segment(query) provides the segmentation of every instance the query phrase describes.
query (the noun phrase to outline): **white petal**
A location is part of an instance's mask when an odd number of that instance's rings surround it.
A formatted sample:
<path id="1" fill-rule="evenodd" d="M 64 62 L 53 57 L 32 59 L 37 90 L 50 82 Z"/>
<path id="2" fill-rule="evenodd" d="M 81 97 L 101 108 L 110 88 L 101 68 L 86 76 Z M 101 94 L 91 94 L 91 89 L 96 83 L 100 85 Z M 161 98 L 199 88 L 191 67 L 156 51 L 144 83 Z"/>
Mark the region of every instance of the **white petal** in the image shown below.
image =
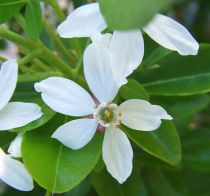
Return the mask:
<path id="1" fill-rule="evenodd" d="M 33 188 L 33 181 L 31 177 L 25 168 L 23 164 L 19 161 L 13 159 L 7 155 L 0 149 L 0 179 L 10 186 L 16 189 L 23 191 L 31 191 Z"/>
<path id="2" fill-rule="evenodd" d="M 57 112 L 67 115 L 74 116 L 82 116 L 86 115 L 93 114 L 95 104 L 88 92 L 74 82 L 70 80 L 64 78 L 58 77 L 51 77 L 49 78 L 44 80 L 40 82 L 35 84 L 35 88 L 37 92 L 41 92 L 42 94 L 41 93 L 42 98 L 47 105 Z"/>
<path id="3" fill-rule="evenodd" d="M 96 131 L 98 123 L 97 120 L 84 118 L 85 119 L 74 120 L 67 123 L 61 126 L 56 130 L 52 136 L 52 138 L 54 138 L 58 140 L 66 146 L 73 149 L 79 149 L 85 146 L 93 137 Z"/>
<path id="4" fill-rule="evenodd" d="M 41 108 L 36 104 L 31 103 L 15 102 L 9 102 L 0 112 L 0 131 L 7 130 L 24 126 L 33 121 L 39 119 L 42 115 Z"/>
<path id="5" fill-rule="evenodd" d="M 11 157 L 15 157 L 19 158 L 22 157 L 21 152 L 21 145 L 23 137 L 23 136 L 22 134 L 18 134 L 16 137 L 11 143 L 8 149 L 8 153 L 9 153 Z"/>
<path id="6" fill-rule="evenodd" d="M 131 128 L 137 130 L 147 131 L 151 131 L 156 129 L 160 126 L 161 122 L 161 119 L 164 119 L 171 120 L 172 118 L 163 108 L 157 105 L 151 105 L 149 102 L 142 100 L 133 99 L 131 100 L 126 101 L 119 106 L 119 110 L 122 114 L 122 123 Z"/>
<path id="7" fill-rule="evenodd" d="M 105 21 L 100 11 L 100 9 L 98 3 L 92 3 L 80 7 L 73 11 L 67 18 L 64 22 L 59 25 L 57 30 L 60 36 L 64 38 L 81 37 L 89 37 L 95 32 L 102 32 L 107 26 Z"/>
<path id="8" fill-rule="evenodd" d="M 86 48 L 84 55 L 84 71 L 85 77 L 90 89 L 95 96 L 101 103 L 105 102 L 109 102 L 113 100 L 117 93 L 119 89 L 116 84 L 111 68 L 110 54 L 108 48 L 101 44 L 93 43 Z"/>
<path id="9" fill-rule="evenodd" d="M 0 67 L 0 110 L 8 103 L 12 96 L 14 92 L 16 86 L 18 74 L 18 66 L 16 61 L 12 59 L 10 59 L 3 63 Z"/>
<path id="10" fill-rule="evenodd" d="M 91 37 L 91 41 L 94 43 L 101 44 L 109 48 L 110 46 L 111 41 L 112 37 L 112 34 L 108 33 L 102 34 L 99 32 L 94 33 Z"/>
<path id="11" fill-rule="evenodd" d="M 102 150 L 102 156 L 105 163 L 108 171 L 118 182 L 122 184 L 130 175 L 132 171 L 132 167 L 133 151 L 130 143 L 127 137 L 124 132 L 123 132 L 118 128 L 107 128 L 105 132 L 104 140 Z"/>
<path id="12" fill-rule="evenodd" d="M 114 75 L 116 79 L 118 86 L 122 86 L 123 84 L 127 83 L 126 77 L 130 75 L 140 64 L 143 58 L 144 52 L 144 43 L 142 35 L 140 30 L 131 30 L 129 31 L 114 31 L 110 45 L 110 50 L 112 61 Z"/>
<path id="13" fill-rule="evenodd" d="M 174 20 L 166 16 L 160 14 L 156 14 L 154 18 L 144 29 L 145 32 L 155 41 L 164 47 L 171 50 L 177 51 L 179 54 L 184 55 L 195 55 L 198 53 L 199 45 L 186 28 Z"/>

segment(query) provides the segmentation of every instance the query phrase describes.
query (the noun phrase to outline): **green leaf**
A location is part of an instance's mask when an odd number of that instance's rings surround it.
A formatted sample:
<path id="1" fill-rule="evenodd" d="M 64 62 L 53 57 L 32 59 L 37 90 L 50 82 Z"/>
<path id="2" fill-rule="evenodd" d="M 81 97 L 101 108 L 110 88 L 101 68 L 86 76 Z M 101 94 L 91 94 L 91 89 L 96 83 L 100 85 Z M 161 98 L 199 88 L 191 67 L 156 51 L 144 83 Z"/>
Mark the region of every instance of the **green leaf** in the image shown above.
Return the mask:
<path id="1" fill-rule="evenodd" d="M 150 195 L 161 196 L 166 196 L 164 195 L 173 196 L 187 196 L 188 194 L 188 188 L 183 181 L 183 177 L 178 173 L 169 172 L 168 174 L 158 169 L 149 169 L 151 170 L 147 170 L 147 174 L 146 179 L 147 177 L 146 183 L 147 181 L 147 186 L 150 192 Z"/>
<path id="2" fill-rule="evenodd" d="M 176 165 L 180 162 L 181 158 L 181 148 L 179 136 L 172 122 L 168 121 L 163 121 L 160 128 L 154 131 L 148 132 L 141 131 L 131 130 L 127 128 L 127 134 L 131 140 L 132 140 L 139 146 L 144 150 L 150 154 L 162 160 L 167 162 L 172 165 Z"/>
<path id="3" fill-rule="evenodd" d="M 159 105 L 164 105 L 164 108 L 168 108 L 167 109 L 172 116 L 175 117 L 175 120 L 187 117 L 195 114 L 203 109 L 205 109 L 208 105 L 210 101 L 209 95 L 205 94 L 202 94 L 200 95 L 187 96 L 181 97 L 173 96 L 167 97 L 167 99 L 164 98 L 166 97 L 156 97 L 155 101 L 158 102 Z"/>
<path id="4" fill-rule="evenodd" d="M 40 2 L 37 0 L 28 0 L 27 2 L 25 14 L 26 26 L 26 30 L 28 34 L 31 38 L 35 39 L 39 38 L 40 33 L 42 28 L 42 14 Z"/>
<path id="5" fill-rule="evenodd" d="M 140 172 L 138 168 L 134 167 L 131 175 L 127 180 L 126 182 L 121 185 L 107 172 L 106 168 L 104 169 L 99 173 L 93 172 L 91 175 L 91 181 L 93 186 L 97 192 L 100 196 L 128 196 L 132 195 L 131 196 L 141 195 L 142 187 L 142 185 L 140 177 Z"/>
<path id="6" fill-rule="evenodd" d="M 169 4 L 170 0 L 149 0 L 145 1 L 137 0 L 129 0 L 131 1 L 125 0 L 99 0 L 99 3 L 101 11 L 108 25 L 111 29 L 119 29 L 123 30 L 130 29 L 140 28 L 144 26 L 151 20 L 154 15 L 155 14 L 161 10 L 167 5 Z"/>
<path id="7" fill-rule="evenodd" d="M 210 155 L 209 157 L 210 151 L 210 134 L 209 130 L 208 130 L 198 129 L 200 130 L 188 131 L 188 132 L 183 139 L 182 143 L 183 145 L 183 157 L 182 159 L 184 167 L 188 169 L 202 172 L 210 172 Z"/>
<path id="8" fill-rule="evenodd" d="M 26 0 L 0 0 L 0 24 L 4 23 L 10 19 L 11 18 L 15 16 L 23 6 L 25 4 Z"/>
<path id="9" fill-rule="evenodd" d="M 0 147 L 4 149 L 8 148 L 11 142 L 16 136 L 16 134 L 8 131 L 0 131 Z"/>
<path id="10" fill-rule="evenodd" d="M 155 49 L 151 52 L 150 50 L 150 54 L 147 58 L 146 57 L 143 61 L 141 65 L 142 66 L 139 66 L 138 70 L 141 70 L 143 68 L 151 68 L 151 66 L 155 67 L 156 66 L 156 62 L 160 61 L 160 59 L 161 59 L 173 52 L 172 50 L 168 50 L 168 49 L 161 47 L 159 47 Z M 145 41 L 145 38 L 144 39 Z"/>
<path id="11" fill-rule="evenodd" d="M 38 104 L 41 108 L 42 113 L 43 113 L 42 117 L 37 120 L 30 123 L 20 128 L 13 129 L 19 132 L 24 132 L 32 130 L 37 128 L 43 125 L 49 121 L 56 113 L 56 112 L 51 109 L 40 99 L 26 99 L 28 100 L 24 102 L 27 102 L 34 103 Z"/>
<path id="12" fill-rule="evenodd" d="M 40 128 L 25 134 L 23 139 L 22 146 L 22 151 L 23 161 L 27 169 L 32 176 L 39 185 L 50 191 L 54 193 L 60 193 L 65 192 L 73 188 L 85 178 L 91 171 L 94 167 L 98 160 L 101 154 L 102 142 L 102 134 L 96 134 L 90 143 L 83 148 L 79 150 L 73 150 L 66 147 L 56 140 L 51 138 L 52 133 L 61 125 L 64 124 L 64 117 L 60 118 L 57 116 Z"/>
<path id="13" fill-rule="evenodd" d="M 156 66 L 149 69 L 145 69 L 139 76 L 139 80 L 150 94 L 155 95 L 189 95 L 198 94 L 210 91 L 210 58 L 208 58 L 210 51 L 210 44 L 201 44 L 198 55 L 194 56 L 182 56 L 174 52 L 173 52 L 156 62 Z"/>
<path id="14" fill-rule="evenodd" d="M 120 95 L 123 99 L 127 100 L 128 99 L 138 99 L 149 100 L 149 96 L 147 92 L 142 85 L 135 80 L 131 79 L 129 79 L 127 84 L 122 86 L 120 89 Z"/>

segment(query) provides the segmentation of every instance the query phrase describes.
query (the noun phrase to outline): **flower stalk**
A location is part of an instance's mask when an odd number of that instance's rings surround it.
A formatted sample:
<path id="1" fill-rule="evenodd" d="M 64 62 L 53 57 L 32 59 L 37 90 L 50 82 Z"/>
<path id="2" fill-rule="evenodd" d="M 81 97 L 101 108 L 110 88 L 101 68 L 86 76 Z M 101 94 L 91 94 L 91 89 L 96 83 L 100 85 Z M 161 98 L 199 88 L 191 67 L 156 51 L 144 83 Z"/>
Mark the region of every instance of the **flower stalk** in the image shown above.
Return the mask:
<path id="1" fill-rule="evenodd" d="M 67 64 L 61 59 L 59 58 L 54 54 L 40 42 L 36 42 L 32 40 L 26 38 L 13 32 L 2 27 L 0 27 L 0 37 L 6 39 L 7 39 L 28 49 L 32 51 L 37 50 L 42 50 L 42 51 L 39 55 L 39 57 L 46 61 L 50 64 L 52 65 L 56 65 L 59 70 L 63 73 L 69 78 L 71 78 L 73 77 L 73 73 L 71 67 Z"/>

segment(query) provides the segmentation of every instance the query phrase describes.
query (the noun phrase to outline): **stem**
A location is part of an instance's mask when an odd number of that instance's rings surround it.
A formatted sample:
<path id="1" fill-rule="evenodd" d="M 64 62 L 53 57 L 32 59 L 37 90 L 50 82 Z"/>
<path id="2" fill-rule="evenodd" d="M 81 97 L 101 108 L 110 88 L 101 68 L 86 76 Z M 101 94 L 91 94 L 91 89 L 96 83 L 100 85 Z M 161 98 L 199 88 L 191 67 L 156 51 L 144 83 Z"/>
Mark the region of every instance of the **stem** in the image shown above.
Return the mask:
<path id="1" fill-rule="evenodd" d="M 44 71 L 52 71 L 50 67 L 49 67 L 39 59 L 33 59 L 34 64 L 35 64 Z"/>
<path id="2" fill-rule="evenodd" d="M 18 61 L 18 65 L 20 66 L 24 65 L 29 62 L 33 59 L 37 57 L 41 52 L 41 50 L 36 50 L 38 51 L 35 51 L 29 54 L 23 58 Z"/>
<path id="3" fill-rule="evenodd" d="M 70 64 L 75 64 L 77 62 L 77 58 L 76 58 L 74 53 L 70 50 L 66 48 L 66 47 L 59 37 L 57 35 L 53 29 L 45 22 L 44 23 L 44 24 L 46 28 L 46 29 L 50 35 L 52 39 L 58 46 L 69 60 L 70 62 Z"/>
<path id="4" fill-rule="evenodd" d="M 49 62 L 49 63 L 53 65 L 57 65 L 58 69 L 63 73 L 70 78 L 74 77 L 73 76 L 73 73 L 71 68 L 62 60 L 54 55 L 48 48 L 44 47 L 43 48 L 43 52 L 42 57 L 45 57 L 42 59 L 44 59 Z"/>
<path id="5" fill-rule="evenodd" d="M 55 12 L 59 20 L 59 21 L 63 21 L 65 18 L 65 16 L 63 12 L 60 8 L 56 0 L 45 0 L 45 2 L 51 5 Z"/>
<path id="6" fill-rule="evenodd" d="M 20 14 L 17 14 L 15 18 L 16 18 L 17 21 L 20 25 L 22 29 L 26 32 L 26 25 L 24 17 L 19 13 Z"/>
<path id="7" fill-rule="evenodd" d="M 30 49 L 31 50 L 35 50 L 33 49 L 37 48 L 37 43 L 32 41 L 33 40 L 26 39 L 26 38 L 15 33 L 9 30 L 4 28 L 5 27 L 0 27 L 0 37 L 7 39 L 18 44 Z"/>
<path id="8" fill-rule="evenodd" d="M 59 72 L 37 72 L 32 75 L 30 74 L 21 74 L 18 79 L 18 82 L 31 82 L 40 81 L 49 77 L 52 77 L 57 76 L 62 77 L 63 75 Z"/>
<path id="9" fill-rule="evenodd" d="M 40 42 L 33 41 L 15 33 L 2 27 L 0 27 L 0 37 L 7 39 L 25 47 L 31 50 L 32 51 L 40 49 L 42 50 L 42 53 L 40 53 L 39 57 L 46 61 L 50 64 L 52 65 L 56 65 L 60 71 L 64 73 L 67 77 L 72 78 L 73 75 L 72 70 L 64 61 L 56 56 L 47 48 Z"/>
<path id="10" fill-rule="evenodd" d="M 45 196 L 50 196 L 51 194 L 51 192 L 47 190 L 45 194 Z"/>
<path id="11" fill-rule="evenodd" d="M 73 71 L 74 72 L 73 75 L 74 79 L 77 79 L 79 76 L 82 70 L 82 68 L 83 62 L 82 64 L 83 60 L 83 58 L 84 52 L 80 57 L 80 59 L 76 67 Z M 88 39 L 86 43 L 85 48 L 90 44 L 90 39 Z"/>

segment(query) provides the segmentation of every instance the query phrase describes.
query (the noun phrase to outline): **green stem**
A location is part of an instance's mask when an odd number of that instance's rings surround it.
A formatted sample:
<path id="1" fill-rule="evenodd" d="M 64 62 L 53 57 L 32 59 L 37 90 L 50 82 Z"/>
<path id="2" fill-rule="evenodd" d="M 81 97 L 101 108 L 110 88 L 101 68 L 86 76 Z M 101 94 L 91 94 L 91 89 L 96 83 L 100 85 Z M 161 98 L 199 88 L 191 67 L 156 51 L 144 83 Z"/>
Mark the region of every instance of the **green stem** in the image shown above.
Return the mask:
<path id="1" fill-rule="evenodd" d="M 11 31 L 3 27 L 0 27 L 0 37 L 7 39 L 18 44 L 30 49 L 31 50 L 35 50 L 33 49 L 37 48 L 37 43 L 32 41 L 33 40 L 26 39 L 26 38 Z"/>
<path id="2" fill-rule="evenodd" d="M 47 48 L 40 42 L 33 41 L 15 33 L 8 30 L 3 27 L 0 27 L 0 37 L 7 39 L 25 47 L 31 50 L 32 51 L 40 49 L 42 50 L 42 53 L 40 53 L 39 57 L 46 61 L 50 64 L 52 65 L 56 65 L 60 71 L 64 73 L 67 77 L 72 78 L 73 76 L 72 70 L 69 66 L 68 64 L 67 64 L 61 59 L 56 56 Z"/>
<path id="3" fill-rule="evenodd" d="M 67 49 L 63 42 L 61 40 L 57 35 L 54 30 L 50 27 L 48 23 L 44 22 L 45 27 L 52 39 L 54 43 L 58 45 L 58 46 L 68 59 L 70 62 L 70 64 L 74 65 L 77 61 L 77 57 L 76 59 L 75 55 L 72 50 Z"/>
<path id="4" fill-rule="evenodd" d="M 21 66 L 26 64 L 32 60 L 33 59 L 37 57 L 38 55 L 39 57 L 39 55 L 42 51 L 43 50 L 39 50 L 35 51 L 29 54 L 23 58 L 18 61 L 18 65 Z"/>
<path id="5" fill-rule="evenodd" d="M 17 14 L 15 18 L 16 18 L 17 21 L 25 32 L 26 32 L 26 25 L 24 17 L 19 13 L 20 14 Z"/>
<path id="6" fill-rule="evenodd" d="M 35 64 L 44 71 L 52 71 L 50 67 L 49 67 L 39 59 L 35 58 L 37 59 L 33 59 L 33 63 Z"/>
<path id="7" fill-rule="evenodd" d="M 83 65 L 82 67 L 83 63 L 83 55 L 84 55 L 83 53 L 80 57 L 80 59 L 76 67 L 73 71 L 73 75 L 74 79 L 77 79 L 81 73 L 82 71 L 82 69 Z M 90 44 L 90 39 L 88 39 L 86 43 L 85 48 Z"/>
<path id="8" fill-rule="evenodd" d="M 65 18 L 65 16 L 63 12 L 60 8 L 57 2 L 57 0 L 45 0 L 45 2 L 51 5 L 55 12 L 59 20 L 59 21 L 63 21 Z"/>
<path id="9" fill-rule="evenodd" d="M 47 190 L 45 194 L 45 196 L 50 196 L 51 194 L 51 192 Z"/>

